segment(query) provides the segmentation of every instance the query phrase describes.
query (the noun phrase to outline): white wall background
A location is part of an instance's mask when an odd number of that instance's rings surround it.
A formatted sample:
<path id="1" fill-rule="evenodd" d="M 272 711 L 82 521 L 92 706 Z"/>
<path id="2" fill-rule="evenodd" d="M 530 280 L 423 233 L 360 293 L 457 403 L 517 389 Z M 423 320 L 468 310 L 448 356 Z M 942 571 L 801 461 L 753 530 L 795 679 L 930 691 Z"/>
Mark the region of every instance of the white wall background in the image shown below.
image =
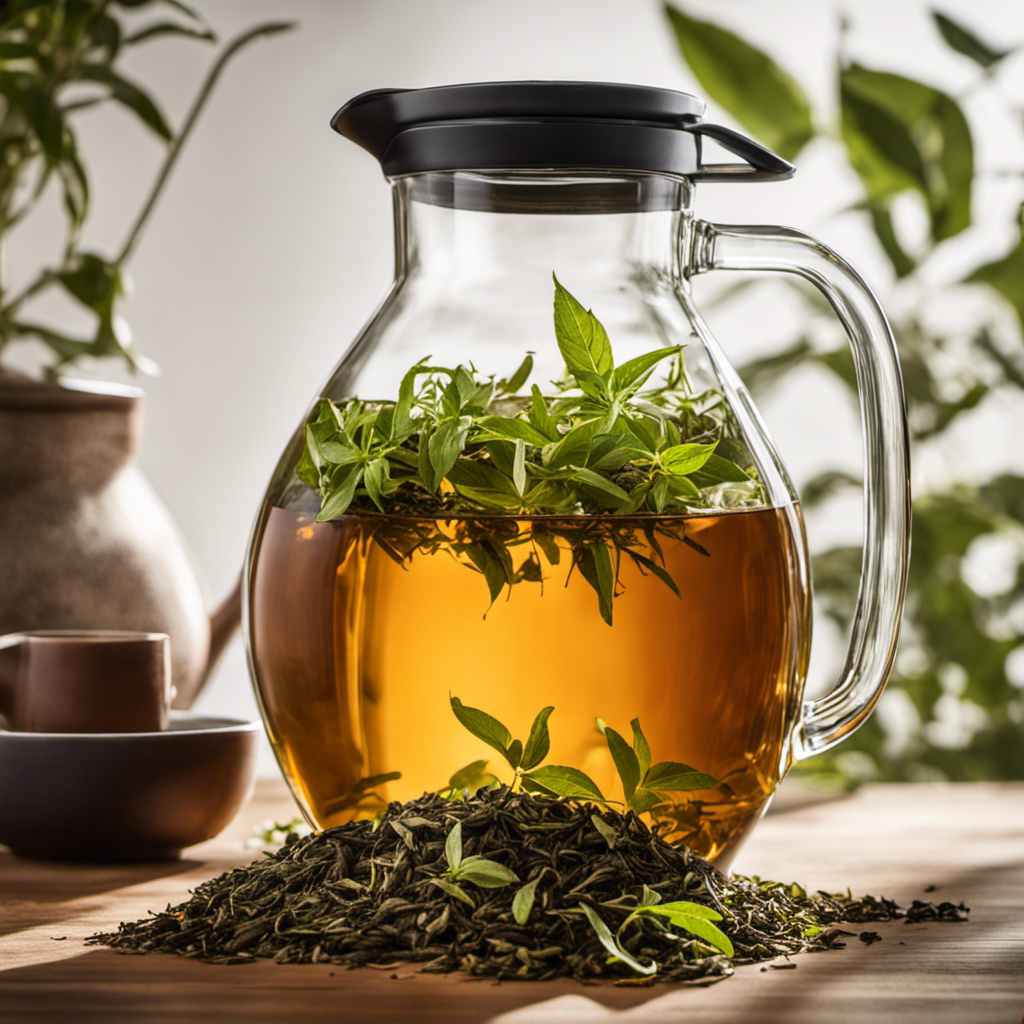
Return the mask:
<path id="1" fill-rule="evenodd" d="M 316 389 L 386 288 L 391 267 L 390 206 L 386 186 L 372 157 L 331 133 L 327 119 L 342 102 L 367 88 L 522 78 L 617 80 L 700 91 L 677 55 L 659 4 L 652 0 L 203 0 L 202 8 L 223 39 L 262 19 L 297 18 L 299 30 L 254 47 L 229 68 L 161 203 L 130 269 L 136 289 L 126 311 L 140 350 L 163 366 L 163 376 L 144 383 L 148 394 L 142 465 L 187 535 L 215 598 L 228 589 L 240 567 L 250 523 L 275 460 Z M 687 10 L 733 25 L 795 72 L 823 110 L 831 110 L 834 45 L 841 10 L 853 18 L 850 51 L 866 64 L 915 74 L 957 94 L 976 78 L 974 67 L 941 45 L 920 0 L 848 0 L 843 5 L 817 0 L 688 0 Z M 761 186 L 701 186 L 697 210 L 711 220 L 786 223 L 815 233 L 853 259 L 884 296 L 888 285 L 887 266 L 855 222 L 831 215 L 859 194 L 833 143 L 821 140 L 806 150 L 794 181 Z M 81 143 L 90 165 L 95 197 L 86 239 L 97 251 L 113 252 L 149 185 L 162 147 L 125 115 L 106 111 L 81 117 Z M 832 386 L 814 374 L 799 374 L 765 410 L 779 448 L 798 481 L 839 458 L 856 470 L 860 452 L 856 416 Z M 202 45 L 170 41 L 138 49 L 127 68 L 153 89 L 174 121 L 179 121 L 212 53 Z M 708 318 L 737 362 L 787 335 L 793 313 L 782 303 L 777 309 L 715 310 Z M 975 197 L 977 226 L 965 237 L 961 251 L 993 257 L 1010 243 L 1001 212 L 1024 195 L 1020 179 L 995 179 Z M 942 7 L 999 46 L 1024 41 L 1024 7 L 1019 0 L 944 0 Z M 993 168 L 1024 164 L 1024 148 L 989 100 L 967 99 L 981 164 Z M 201 703 L 208 710 L 250 716 L 257 714 L 237 641 Z M 48 257 L 59 217 L 56 201 L 9 253 L 12 277 Z M 1006 457 L 1021 423 L 997 412 L 985 421 L 993 459 Z M 834 637 L 823 634 L 814 665 L 820 683 L 834 672 L 841 653 Z M 812 524 L 812 544 L 857 528 L 856 509 L 847 521 Z M 1003 74 L 1007 89 L 1024 99 L 1024 58 Z M 965 443 L 960 471 L 978 468 Z M 23 348 L 18 362 L 33 366 L 37 354 Z M 91 375 L 121 377 L 107 365 Z"/>

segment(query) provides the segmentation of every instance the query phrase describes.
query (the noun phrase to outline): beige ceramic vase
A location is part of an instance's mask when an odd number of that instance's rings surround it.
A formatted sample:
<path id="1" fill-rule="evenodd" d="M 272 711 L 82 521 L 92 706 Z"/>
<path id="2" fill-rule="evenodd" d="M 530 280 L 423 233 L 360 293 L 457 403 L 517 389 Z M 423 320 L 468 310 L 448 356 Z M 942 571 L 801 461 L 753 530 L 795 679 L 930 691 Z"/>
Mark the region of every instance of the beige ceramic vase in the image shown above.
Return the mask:
<path id="1" fill-rule="evenodd" d="M 141 393 L 135 389 L 81 384 L 54 386 L 0 374 L 0 634 L 38 629 L 93 629 L 161 632 L 170 635 L 175 707 L 190 707 L 239 622 L 239 596 L 237 588 L 211 616 L 207 611 L 194 563 L 170 515 L 135 464 L 141 428 Z M 0 716 L 11 695 L 0 664 Z"/>

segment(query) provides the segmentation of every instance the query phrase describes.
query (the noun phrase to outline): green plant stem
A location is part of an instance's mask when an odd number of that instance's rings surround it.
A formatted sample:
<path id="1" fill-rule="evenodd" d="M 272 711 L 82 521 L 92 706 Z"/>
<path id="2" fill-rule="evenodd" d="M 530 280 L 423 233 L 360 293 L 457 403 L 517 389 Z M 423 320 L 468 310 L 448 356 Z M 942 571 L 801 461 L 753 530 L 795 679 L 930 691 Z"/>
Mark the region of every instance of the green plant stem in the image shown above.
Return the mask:
<path id="1" fill-rule="evenodd" d="M 187 114 L 181 129 L 169 147 L 167 154 L 154 182 L 149 195 L 135 220 L 121 249 L 114 262 L 120 266 L 129 258 L 164 188 L 184 146 L 207 102 L 224 68 L 233 56 L 253 40 L 291 30 L 296 26 L 296 22 L 272 22 L 257 26 L 243 33 L 227 45 L 208 73 Z"/>
<path id="2" fill-rule="evenodd" d="M 20 292 L 2 309 L 3 319 L 9 319 L 23 303 L 41 291 L 59 278 L 60 270 L 48 269 L 41 273 L 39 277 Z"/>

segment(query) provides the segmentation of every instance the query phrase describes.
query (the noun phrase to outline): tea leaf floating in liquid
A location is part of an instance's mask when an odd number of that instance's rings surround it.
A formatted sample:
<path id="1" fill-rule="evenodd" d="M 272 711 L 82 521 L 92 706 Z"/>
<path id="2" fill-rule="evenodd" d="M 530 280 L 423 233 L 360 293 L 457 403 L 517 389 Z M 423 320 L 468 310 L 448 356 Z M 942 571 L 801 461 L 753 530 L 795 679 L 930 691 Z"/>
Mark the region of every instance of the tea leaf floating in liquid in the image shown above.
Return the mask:
<path id="1" fill-rule="evenodd" d="M 601 322 L 555 279 L 554 330 L 568 372 L 553 395 L 544 395 L 534 383 L 529 400 L 517 394 L 534 370 L 532 353 L 507 380 L 479 376 L 474 366 L 438 367 L 421 360 L 404 374 L 395 403 L 352 398 L 339 402 L 321 399 L 304 431 L 305 446 L 295 471 L 299 479 L 321 495 L 320 522 L 349 514 L 386 515 L 372 537 L 392 558 L 409 559 L 416 550 L 448 546 L 485 579 L 492 604 L 507 586 L 544 581 L 539 554 L 553 567 L 560 559 L 552 534 L 567 539 L 571 552 L 569 575 L 576 569 L 597 593 L 601 616 L 611 625 L 622 553 L 678 594 L 677 585 L 662 563 L 636 549 L 636 534 L 645 529 L 650 547 L 660 553 L 653 529 L 622 523 L 619 517 L 765 505 L 765 495 L 726 402 L 718 391 L 693 392 L 679 346 L 662 348 L 615 366 L 611 342 Z M 564 521 L 531 526 L 515 537 L 505 537 L 492 517 L 563 515 Z M 399 516 L 438 520 L 461 516 L 456 543 L 440 531 L 393 519 Z M 687 534 L 682 518 L 677 528 L 659 530 L 707 555 Z M 671 359 L 663 384 L 647 387 L 655 369 Z M 510 549 L 525 545 L 531 549 L 517 567 Z"/>

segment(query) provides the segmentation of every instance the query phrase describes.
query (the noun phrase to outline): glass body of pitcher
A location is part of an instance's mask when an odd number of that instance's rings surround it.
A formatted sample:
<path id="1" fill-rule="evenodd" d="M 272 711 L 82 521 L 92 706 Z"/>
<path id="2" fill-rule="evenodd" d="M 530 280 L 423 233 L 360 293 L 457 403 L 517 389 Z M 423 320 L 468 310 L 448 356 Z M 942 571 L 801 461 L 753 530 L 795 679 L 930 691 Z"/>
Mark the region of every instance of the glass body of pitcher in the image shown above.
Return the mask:
<path id="1" fill-rule="evenodd" d="M 839 257 L 808 237 L 784 228 L 712 225 L 693 216 L 696 181 L 786 177 L 792 168 L 748 140 L 702 121 L 700 100 L 664 90 L 582 83 L 502 83 L 363 95 L 336 114 L 334 126 L 381 158 L 394 195 L 396 278 L 387 297 L 323 386 L 314 407 L 285 450 L 257 517 L 248 559 L 245 618 L 250 666 L 265 723 L 284 774 L 308 819 L 319 828 L 378 811 L 385 801 L 515 779 L 523 751 L 491 749 L 456 720 L 449 697 L 488 713 L 524 739 L 536 714 L 551 705 L 549 763 L 579 768 L 611 800 L 632 800 L 665 826 L 665 834 L 726 866 L 795 758 L 827 748 L 861 724 L 884 685 L 896 644 L 908 553 L 907 446 L 899 368 L 885 319 L 864 283 Z M 858 374 L 865 439 L 865 551 L 858 614 L 844 676 L 828 698 L 803 700 L 810 641 L 811 589 L 800 504 L 751 400 L 694 306 L 689 279 L 712 269 L 765 269 L 799 274 L 822 288 L 849 333 Z M 603 729 L 610 727 L 636 747 L 639 777 L 623 784 Z M 705 135 L 743 157 L 742 164 L 707 165 L 700 158 Z M 632 722 L 637 720 L 655 762 L 676 765 L 652 774 Z"/>

